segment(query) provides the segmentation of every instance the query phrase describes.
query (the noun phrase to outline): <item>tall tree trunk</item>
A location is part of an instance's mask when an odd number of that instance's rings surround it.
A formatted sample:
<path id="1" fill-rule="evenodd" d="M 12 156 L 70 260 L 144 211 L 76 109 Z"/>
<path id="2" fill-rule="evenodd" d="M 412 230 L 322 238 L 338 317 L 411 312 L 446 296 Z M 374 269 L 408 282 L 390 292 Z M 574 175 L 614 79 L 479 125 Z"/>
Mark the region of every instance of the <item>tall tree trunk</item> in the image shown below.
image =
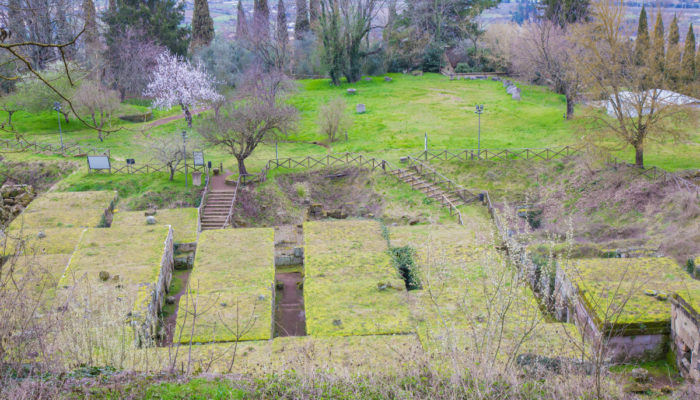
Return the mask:
<path id="1" fill-rule="evenodd" d="M 575 103 L 573 97 L 569 94 L 568 93 L 565 95 L 566 99 L 566 118 L 567 120 L 571 120 L 574 116 L 574 111 Z"/>
<path id="2" fill-rule="evenodd" d="M 170 173 L 169 180 L 172 181 L 174 180 L 175 168 L 173 165 L 168 165 L 169 167 Z"/>
<path id="3" fill-rule="evenodd" d="M 181 104 L 181 107 L 185 116 L 185 117 L 186 123 L 187 121 L 188 128 L 192 128 L 192 116 L 188 106 Z"/>
<path id="4" fill-rule="evenodd" d="M 239 173 L 241 176 L 247 175 L 247 169 L 246 169 L 244 161 L 245 161 L 245 158 L 236 157 L 238 165 Z"/>
<path id="5" fill-rule="evenodd" d="M 644 144 L 640 143 L 636 145 L 635 146 L 635 165 L 640 168 L 644 168 L 643 159 L 643 145 Z"/>

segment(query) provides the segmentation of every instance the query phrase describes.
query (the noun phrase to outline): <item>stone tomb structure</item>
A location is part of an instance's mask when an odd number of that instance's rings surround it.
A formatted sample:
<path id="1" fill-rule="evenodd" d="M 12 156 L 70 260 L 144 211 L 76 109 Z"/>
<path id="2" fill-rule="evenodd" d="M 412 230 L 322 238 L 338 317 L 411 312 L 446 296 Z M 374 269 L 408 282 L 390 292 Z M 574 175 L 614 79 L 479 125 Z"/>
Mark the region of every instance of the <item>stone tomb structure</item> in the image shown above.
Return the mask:
<path id="1" fill-rule="evenodd" d="M 684 377 L 695 382 L 700 382 L 700 316 L 693 306 L 676 294 L 670 297 L 671 309 L 671 344 L 676 356 L 677 365 L 679 370 Z"/>
<path id="2" fill-rule="evenodd" d="M 677 313 L 672 313 L 670 295 L 676 293 L 694 299 L 700 292 L 700 281 L 693 280 L 673 260 L 662 257 L 641 257 L 637 258 L 585 259 L 572 260 L 557 266 L 552 286 L 551 275 L 530 263 L 532 269 L 527 271 L 530 282 L 559 320 L 576 323 L 584 336 L 589 340 L 595 342 L 605 341 L 609 358 L 615 361 L 646 360 L 663 359 L 668 352 L 674 325 L 673 319 Z"/>

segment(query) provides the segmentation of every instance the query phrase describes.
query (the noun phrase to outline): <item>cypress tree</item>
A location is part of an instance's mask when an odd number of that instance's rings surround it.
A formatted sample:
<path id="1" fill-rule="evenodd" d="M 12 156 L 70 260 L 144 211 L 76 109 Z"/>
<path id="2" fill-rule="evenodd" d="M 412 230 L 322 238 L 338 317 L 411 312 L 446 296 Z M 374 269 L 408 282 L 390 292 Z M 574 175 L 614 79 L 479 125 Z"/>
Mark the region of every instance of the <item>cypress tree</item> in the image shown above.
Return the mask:
<path id="1" fill-rule="evenodd" d="M 286 12 L 283 0 L 278 0 L 277 11 L 277 17 L 276 38 L 278 45 L 280 49 L 286 49 L 288 41 L 287 22 L 286 16 Z"/>
<path id="2" fill-rule="evenodd" d="M 310 27 L 308 13 L 307 0 L 296 0 L 296 10 L 295 33 L 295 39 L 299 40 L 303 38 L 304 34 L 309 31 Z"/>
<path id="3" fill-rule="evenodd" d="M 83 0 L 82 7 L 85 30 L 83 35 L 85 46 L 85 56 L 90 66 L 96 66 L 99 50 L 99 36 L 97 28 L 96 15 L 96 9 L 93 0 Z"/>
<path id="4" fill-rule="evenodd" d="M 663 76 L 665 68 L 665 44 L 664 27 L 661 13 L 659 10 L 657 17 L 653 35 L 652 60 L 651 58 L 652 67 L 655 77 L 655 84 L 660 84 L 659 80 Z"/>
<path id="5" fill-rule="evenodd" d="M 688 83 L 692 82 L 695 76 L 697 66 L 695 62 L 695 37 L 692 23 L 691 23 L 685 39 L 685 44 L 681 68 L 681 82 Z"/>
<path id="6" fill-rule="evenodd" d="M 666 71 L 667 77 L 672 88 L 678 89 L 678 86 L 680 78 L 680 71 L 681 55 L 679 42 L 680 40 L 680 36 L 677 18 L 675 15 L 669 29 L 668 42 L 668 47 L 666 55 Z"/>
<path id="7" fill-rule="evenodd" d="M 321 11 L 320 0 L 310 0 L 309 6 L 309 10 L 310 24 L 313 30 L 317 27 L 317 26 Z"/>
<path id="8" fill-rule="evenodd" d="M 209 45 L 213 39 L 215 34 L 214 29 L 213 20 L 210 14 L 208 4 L 208 0 L 195 0 L 192 21 L 191 52 L 192 51 L 197 48 Z"/>
<path id="9" fill-rule="evenodd" d="M 650 41 L 648 29 L 648 24 L 647 15 L 644 5 L 640 13 L 638 25 L 637 36 L 635 44 L 635 58 L 638 65 L 642 65 L 647 58 L 648 50 L 649 52 Z"/>
<path id="10" fill-rule="evenodd" d="M 253 23 L 254 23 L 252 32 L 256 37 L 264 39 L 269 37 L 269 9 L 267 0 L 254 0 L 254 8 Z"/>
<path id="11" fill-rule="evenodd" d="M 247 19 L 245 13 L 245 11 L 242 5 L 242 0 L 239 0 L 237 7 L 236 30 L 236 39 L 243 39 L 247 37 L 248 33 Z"/>

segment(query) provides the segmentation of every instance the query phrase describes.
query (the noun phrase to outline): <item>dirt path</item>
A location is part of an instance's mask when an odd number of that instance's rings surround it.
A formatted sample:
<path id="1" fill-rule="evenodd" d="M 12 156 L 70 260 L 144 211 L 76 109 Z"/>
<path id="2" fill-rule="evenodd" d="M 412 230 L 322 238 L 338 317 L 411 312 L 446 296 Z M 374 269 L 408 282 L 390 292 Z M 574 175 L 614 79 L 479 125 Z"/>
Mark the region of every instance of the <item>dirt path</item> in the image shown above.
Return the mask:
<path id="1" fill-rule="evenodd" d="M 209 190 L 213 192 L 220 191 L 230 191 L 234 190 L 235 186 L 228 185 L 226 182 L 226 178 L 234 174 L 230 171 L 226 171 L 217 175 L 210 175 Z"/>
<path id="2" fill-rule="evenodd" d="M 277 296 L 282 296 L 277 301 L 275 314 L 276 332 L 276 336 L 302 336 L 306 335 L 305 324 L 305 314 L 302 289 L 299 286 L 303 280 L 301 272 L 281 272 L 276 274 L 276 281 L 282 285 L 283 289 L 277 291 Z"/>
<path id="3" fill-rule="evenodd" d="M 147 128 L 154 128 L 168 123 L 180 119 L 184 119 L 184 115 L 182 114 L 175 115 L 156 120 L 148 124 Z M 208 110 L 210 108 L 202 108 L 196 109 L 191 111 L 191 115 L 194 116 Z"/>
<path id="4" fill-rule="evenodd" d="M 177 314 L 178 316 L 180 298 L 186 293 L 187 283 L 192 270 L 188 269 L 179 274 L 179 277 L 182 281 L 182 288 L 177 294 L 168 294 L 173 296 L 175 300 L 174 302 L 175 308 L 174 312 L 162 321 L 166 335 L 162 336 L 157 344 L 159 346 L 170 346 L 173 342 L 173 338 L 176 328 Z"/>

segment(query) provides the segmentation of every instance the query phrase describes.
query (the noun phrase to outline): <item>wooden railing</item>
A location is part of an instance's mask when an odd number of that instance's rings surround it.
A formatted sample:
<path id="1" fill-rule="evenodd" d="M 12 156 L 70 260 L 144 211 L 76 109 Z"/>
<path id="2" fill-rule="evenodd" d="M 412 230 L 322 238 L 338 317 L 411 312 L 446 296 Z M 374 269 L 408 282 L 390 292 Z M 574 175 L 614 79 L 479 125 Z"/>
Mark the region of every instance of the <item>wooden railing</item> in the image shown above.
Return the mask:
<path id="1" fill-rule="evenodd" d="M 433 150 L 424 151 L 418 154 L 413 157 L 427 161 L 439 160 L 444 161 L 460 160 L 467 161 L 482 161 L 491 160 L 496 161 L 519 160 L 542 160 L 546 161 L 558 158 L 567 157 L 579 154 L 583 151 L 583 148 L 575 146 L 566 146 L 559 148 L 527 148 L 505 149 L 487 149 Z"/>
<path id="2" fill-rule="evenodd" d="M 478 200 L 478 195 L 456 183 L 452 180 L 446 177 L 432 167 L 411 156 L 408 156 L 409 167 L 415 170 L 424 178 L 428 180 L 432 183 L 438 186 L 445 191 L 455 193 L 466 203 Z"/>
<path id="3" fill-rule="evenodd" d="M 198 234 L 202 231 L 201 227 L 202 215 L 202 211 L 206 205 L 206 201 L 208 193 L 208 189 L 209 179 L 208 174 L 205 178 L 205 187 L 202 193 L 200 204 L 197 211 L 198 219 L 198 226 L 197 230 Z"/>
<path id="4" fill-rule="evenodd" d="M 393 168 L 388 161 L 365 156 L 361 154 L 353 153 L 339 153 L 337 154 L 327 154 L 326 156 L 318 157 L 309 156 L 302 158 L 271 159 L 263 169 L 265 175 L 269 170 L 281 168 L 292 169 L 300 168 L 302 169 L 325 168 L 337 166 L 342 166 L 353 165 L 372 170 L 381 169 L 385 171 L 389 168 Z"/>
<path id="5" fill-rule="evenodd" d="M 225 228 L 231 224 L 231 221 L 233 214 L 234 207 L 236 202 L 237 196 L 241 182 L 241 175 L 239 175 L 238 179 L 237 179 L 235 188 L 234 193 L 228 214 L 225 222 L 221 228 Z"/>
<path id="6" fill-rule="evenodd" d="M 167 165 L 161 164 L 147 164 L 140 165 L 130 165 L 116 166 L 112 165 L 110 173 L 136 174 L 159 173 L 170 173 L 170 169 Z M 179 164 L 175 169 L 175 173 L 185 173 L 186 169 L 188 173 L 195 172 L 199 172 L 206 173 L 206 166 L 197 166 L 193 164 L 187 164 L 187 169 L 184 164 Z"/>
<path id="7" fill-rule="evenodd" d="M 89 146 L 83 146 L 75 144 L 65 144 L 62 146 L 58 144 L 31 142 L 24 140 L 20 140 L 0 139 L 0 148 L 10 149 L 23 152 L 30 151 L 37 153 L 48 153 L 74 156 L 91 154 L 110 155 L 109 149 L 99 149 Z"/>

